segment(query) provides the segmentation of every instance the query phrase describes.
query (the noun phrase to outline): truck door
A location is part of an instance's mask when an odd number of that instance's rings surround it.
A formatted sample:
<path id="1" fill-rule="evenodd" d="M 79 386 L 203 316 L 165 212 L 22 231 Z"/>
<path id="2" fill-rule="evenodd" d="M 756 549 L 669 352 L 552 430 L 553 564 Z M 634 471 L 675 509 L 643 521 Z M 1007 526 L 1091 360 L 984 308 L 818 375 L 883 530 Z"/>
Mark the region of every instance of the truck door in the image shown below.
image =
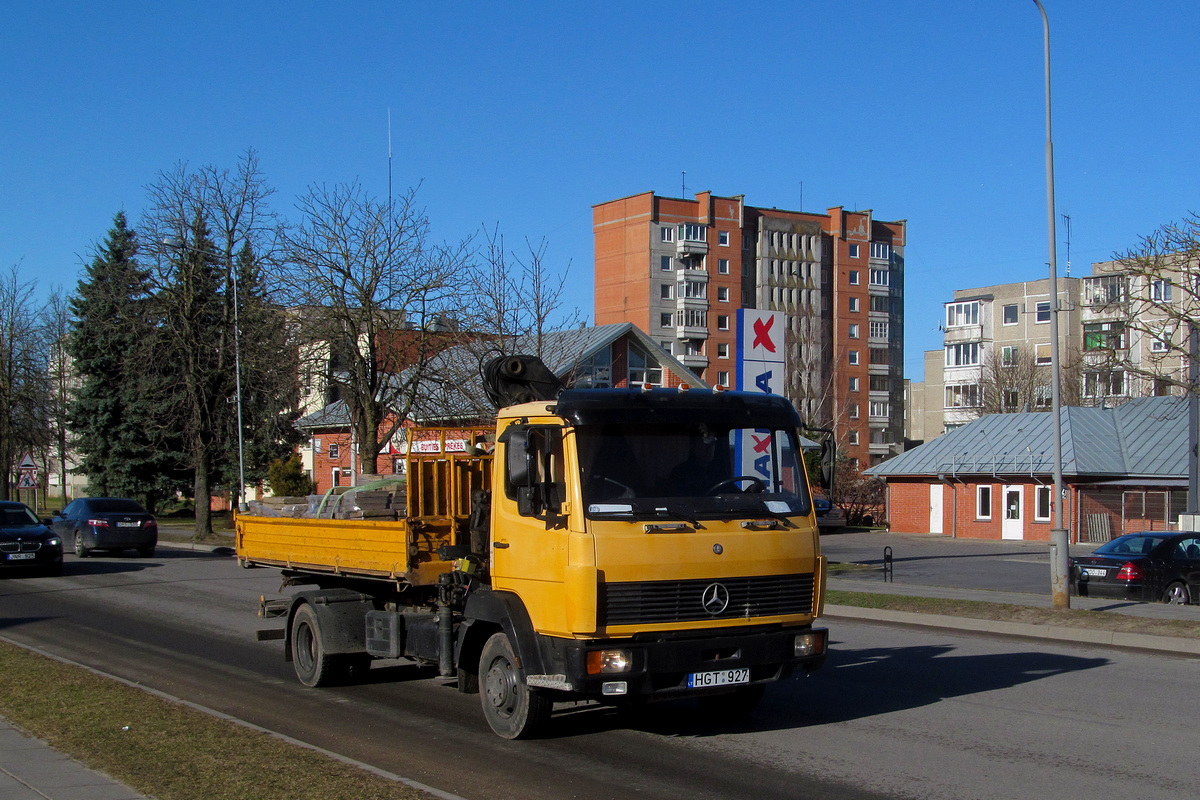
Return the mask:
<path id="1" fill-rule="evenodd" d="M 569 528 L 564 510 L 566 486 L 562 429 L 558 426 L 513 424 L 500 435 L 497 457 L 504 472 L 502 485 L 494 486 L 491 570 L 493 588 L 514 591 L 522 600 L 537 631 L 544 633 L 563 633 L 567 631 L 564 579 L 568 553 Z"/>

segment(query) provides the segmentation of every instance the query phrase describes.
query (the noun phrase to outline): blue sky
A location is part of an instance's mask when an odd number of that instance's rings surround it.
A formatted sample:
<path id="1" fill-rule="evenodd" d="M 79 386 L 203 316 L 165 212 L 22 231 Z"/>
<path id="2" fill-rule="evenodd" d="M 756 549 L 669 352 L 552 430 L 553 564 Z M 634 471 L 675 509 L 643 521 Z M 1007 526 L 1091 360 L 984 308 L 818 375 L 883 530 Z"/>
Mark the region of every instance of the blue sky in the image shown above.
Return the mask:
<path id="1" fill-rule="evenodd" d="M 922 350 L 940 348 L 941 305 L 957 289 L 1047 276 L 1042 27 L 1032 0 L 845 0 L 839 3 L 285 2 L 62 3 L 13 1 L 0 14 L 0 269 L 18 265 L 25 280 L 72 289 L 92 248 L 122 208 L 136 225 L 146 199 L 145 186 L 178 163 L 232 167 L 248 147 L 257 150 L 278 211 L 294 218 L 294 199 L 312 184 L 358 180 L 381 197 L 387 192 L 389 108 L 394 186 L 417 186 L 438 238 L 455 240 L 498 224 L 510 243 L 547 238 L 551 266 L 570 266 L 572 305 L 592 314 L 592 204 L 649 190 L 671 196 L 705 190 L 721 195 L 744 194 L 748 204 L 820 212 L 837 204 L 907 221 L 906 377 L 922 378 Z M 1045 0 L 1051 26 L 1057 212 L 1071 215 L 1070 274 L 1081 275 L 1163 224 L 1199 209 L 1195 93 L 1200 5 L 1191 0 Z M 1059 226 L 1058 274 L 1067 273 L 1066 231 Z"/>

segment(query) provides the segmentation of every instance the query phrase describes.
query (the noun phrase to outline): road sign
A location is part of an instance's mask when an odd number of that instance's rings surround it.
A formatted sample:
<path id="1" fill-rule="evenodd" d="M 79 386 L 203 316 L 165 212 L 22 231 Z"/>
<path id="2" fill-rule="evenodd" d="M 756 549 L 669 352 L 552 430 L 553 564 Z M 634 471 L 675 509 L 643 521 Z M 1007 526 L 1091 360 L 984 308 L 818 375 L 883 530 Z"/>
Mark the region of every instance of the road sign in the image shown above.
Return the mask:
<path id="1" fill-rule="evenodd" d="M 27 489 L 36 488 L 36 473 L 29 471 L 22 471 L 20 477 L 19 476 L 18 488 Z"/>
<path id="2" fill-rule="evenodd" d="M 25 453 L 18 467 L 19 470 L 36 470 L 36 464 L 29 453 Z"/>

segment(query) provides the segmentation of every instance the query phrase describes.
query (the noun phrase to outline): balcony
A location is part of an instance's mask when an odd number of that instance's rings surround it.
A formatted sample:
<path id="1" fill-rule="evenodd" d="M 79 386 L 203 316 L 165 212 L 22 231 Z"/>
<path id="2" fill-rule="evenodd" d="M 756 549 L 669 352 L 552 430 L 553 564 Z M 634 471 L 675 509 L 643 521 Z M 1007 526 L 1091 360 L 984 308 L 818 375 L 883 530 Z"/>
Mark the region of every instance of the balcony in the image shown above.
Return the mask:
<path id="1" fill-rule="evenodd" d="M 706 226 L 694 223 L 681 223 L 678 227 L 676 253 L 681 256 L 698 255 L 702 256 L 708 254 L 707 233 Z"/>

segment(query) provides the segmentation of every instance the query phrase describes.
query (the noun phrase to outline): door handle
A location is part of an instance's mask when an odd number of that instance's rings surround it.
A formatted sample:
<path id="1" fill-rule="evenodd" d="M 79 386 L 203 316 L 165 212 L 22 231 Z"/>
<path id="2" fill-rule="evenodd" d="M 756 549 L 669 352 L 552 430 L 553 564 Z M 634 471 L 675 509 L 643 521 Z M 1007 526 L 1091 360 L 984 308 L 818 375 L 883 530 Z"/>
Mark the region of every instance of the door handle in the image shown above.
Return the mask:
<path id="1" fill-rule="evenodd" d="M 495 542 L 492 546 L 496 549 L 508 549 L 510 545 L 506 542 Z"/>

